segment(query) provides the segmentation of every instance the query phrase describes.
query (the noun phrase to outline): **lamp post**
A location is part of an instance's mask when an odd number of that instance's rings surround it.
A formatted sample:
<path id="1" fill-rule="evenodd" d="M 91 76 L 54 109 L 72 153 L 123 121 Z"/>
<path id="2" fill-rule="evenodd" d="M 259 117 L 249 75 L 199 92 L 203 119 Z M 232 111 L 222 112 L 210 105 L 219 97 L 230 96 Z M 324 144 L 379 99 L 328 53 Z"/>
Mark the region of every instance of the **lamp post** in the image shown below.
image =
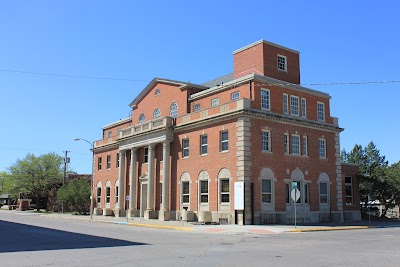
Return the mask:
<path id="1" fill-rule="evenodd" d="M 74 138 L 74 141 L 78 141 L 81 140 L 86 142 L 89 144 L 90 144 L 92 152 L 92 169 L 91 184 L 91 188 L 90 205 L 90 220 L 92 220 L 93 216 L 93 192 L 94 174 L 94 162 L 95 158 L 94 149 L 94 144 L 85 139 L 81 138 Z"/>

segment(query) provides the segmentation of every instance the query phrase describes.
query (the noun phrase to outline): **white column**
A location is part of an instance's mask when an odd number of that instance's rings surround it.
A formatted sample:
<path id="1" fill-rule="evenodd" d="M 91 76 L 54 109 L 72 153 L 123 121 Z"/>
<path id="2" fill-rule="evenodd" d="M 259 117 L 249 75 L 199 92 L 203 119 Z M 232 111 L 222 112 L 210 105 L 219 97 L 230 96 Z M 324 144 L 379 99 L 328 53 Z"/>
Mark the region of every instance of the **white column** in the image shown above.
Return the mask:
<path id="1" fill-rule="evenodd" d="M 169 209 L 169 191 L 170 161 L 170 142 L 166 140 L 163 144 L 163 172 L 162 193 L 162 197 L 161 210 L 164 211 L 168 211 Z"/>
<path id="2" fill-rule="evenodd" d="M 123 209 L 124 207 L 124 198 L 125 200 L 124 191 L 124 186 L 125 174 L 124 176 L 125 168 L 125 151 L 119 151 L 119 173 L 118 180 L 119 178 L 118 189 L 118 207 L 119 209 Z"/>
<path id="3" fill-rule="evenodd" d="M 137 208 L 137 204 L 136 185 L 137 176 L 136 163 L 137 158 L 136 155 L 136 148 L 132 148 L 131 151 L 130 171 L 130 188 L 129 193 L 130 197 L 129 202 L 129 209 L 132 210 L 136 210 Z"/>
<path id="4" fill-rule="evenodd" d="M 147 191 L 148 189 L 147 196 L 147 211 L 151 211 L 153 210 L 154 192 L 154 169 L 155 149 L 155 144 L 151 144 L 148 148 L 148 182 Z"/>

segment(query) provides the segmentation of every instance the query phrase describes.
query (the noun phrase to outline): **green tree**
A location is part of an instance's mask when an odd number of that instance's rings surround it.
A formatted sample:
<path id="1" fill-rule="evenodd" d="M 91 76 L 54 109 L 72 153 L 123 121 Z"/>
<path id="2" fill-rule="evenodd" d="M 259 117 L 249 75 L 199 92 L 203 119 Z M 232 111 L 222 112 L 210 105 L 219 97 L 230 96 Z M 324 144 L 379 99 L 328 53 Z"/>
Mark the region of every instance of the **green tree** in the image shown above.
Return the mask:
<path id="1" fill-rule="evenodd" d="M 39 203 L 40 196 L 46 194 L 52 188 L 57 187 L 61 184 L 63 175 L 63 157 L 54 153 L 49 153 L 37 157 L 32 154 L 28 154 L 22 159 L 18 159 L 13 165 L 8 168 L 10 175 L 15 178 L 15 188 L 20 192 L 24 192 L 29 193 L 36 197 L 37 202 L 38 205 Z M 40 207 L 37 205 L 37 210 Z"/>
<path id="2" fill-rule="evenodd" d="M 359 173 L 361 178 L 360 183 L 360 192 L 361 198 L 367 203 L 369 196 L 380 201 L 381 204 L 386 208 L 381 216 L 384 217 L 388 209 L 393 207 L 397 204 L 400 204 L 400 163 L 393 164 L 389 166 L 388 162 L 385 160 L 385 156 L 381 156 L 379 150 L 373 142 L 371 142 L 364 148 L 360 145 L 355 145 L 352 151 L 348 153 L 344 150 L 342 151 L 341 156 L 342 161 L 348 163 L 355 163 L 359 165 Z"/>
<path id="3" fill-rule="evenodd" d="M 71 180 L 60 188 L 57 194 L 57 200 L 71 206 L 71 210 L 75 210 L 82 214 L 82 213 L 86 213 L 89 209 L 90 201 L 90 193 L 91 195 L 90 185 L 87 179 L 81 178 Z"/>
<path id="4" fill-rule="evenodd" d="M 5 172 L 0 172 L 0 194 L 10 194 L 14 197 L 16 197 L 17 193 L 18 193 L 15 186 L 16 181 L 15 177 L 12 176 Z"/>

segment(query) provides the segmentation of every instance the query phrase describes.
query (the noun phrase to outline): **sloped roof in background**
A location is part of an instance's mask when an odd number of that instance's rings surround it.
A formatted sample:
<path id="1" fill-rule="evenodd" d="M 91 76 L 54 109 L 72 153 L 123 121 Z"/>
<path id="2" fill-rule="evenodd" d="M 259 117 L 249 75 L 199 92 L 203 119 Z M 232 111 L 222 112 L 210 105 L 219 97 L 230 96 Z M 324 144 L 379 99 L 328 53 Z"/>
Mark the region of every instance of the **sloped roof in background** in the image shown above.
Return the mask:
<path id="1" fill-rule="evenodd" d="M 220 85 L 223 83 L 226 83 L 230 81 L 234 80 L 233 75 L 233 73 L 230 73 L 225 75 L 214 79 L 206 82 L 200 85 L 207 87 L 211 87 L 210 88 L 215 86 Z"/>

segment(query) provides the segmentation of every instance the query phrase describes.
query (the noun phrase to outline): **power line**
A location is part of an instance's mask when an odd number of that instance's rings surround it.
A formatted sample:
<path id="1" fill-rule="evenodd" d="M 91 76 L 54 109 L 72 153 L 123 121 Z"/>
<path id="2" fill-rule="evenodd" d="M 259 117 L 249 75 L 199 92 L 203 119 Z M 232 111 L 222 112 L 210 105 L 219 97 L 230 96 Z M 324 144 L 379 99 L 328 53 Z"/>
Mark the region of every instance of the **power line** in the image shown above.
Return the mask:
<path id="1" fill-rule="evenodd" d="M 16 70 L 4 69 L 0 69 L 0 72 L 6 72 L 26 74 L 49 76 L 73 78 L 91 79 L 102 80 L 126 81 L 131 82 L 150 82 L 149 80 L 139 79 L 118 78 L 108 77 L 87 76 L 81 75 L 73 75 L 65 74 L 51 73 L 35 72 Z M 385 81 L 370 81 L 348 82 L 336 82 L 318 83 L 296 84 L 302 86 L 323 86 L 346 85 L 354 85 L 377 84 L 383 84 L 396 83 L 400 83 L 400 80 L 389 80 Z M 285 85 L 284 81 L 279 83 L 267 83 L 267 85 Z M 288 83 L 288 85 L 294 85 L 289 83 Z"/>

